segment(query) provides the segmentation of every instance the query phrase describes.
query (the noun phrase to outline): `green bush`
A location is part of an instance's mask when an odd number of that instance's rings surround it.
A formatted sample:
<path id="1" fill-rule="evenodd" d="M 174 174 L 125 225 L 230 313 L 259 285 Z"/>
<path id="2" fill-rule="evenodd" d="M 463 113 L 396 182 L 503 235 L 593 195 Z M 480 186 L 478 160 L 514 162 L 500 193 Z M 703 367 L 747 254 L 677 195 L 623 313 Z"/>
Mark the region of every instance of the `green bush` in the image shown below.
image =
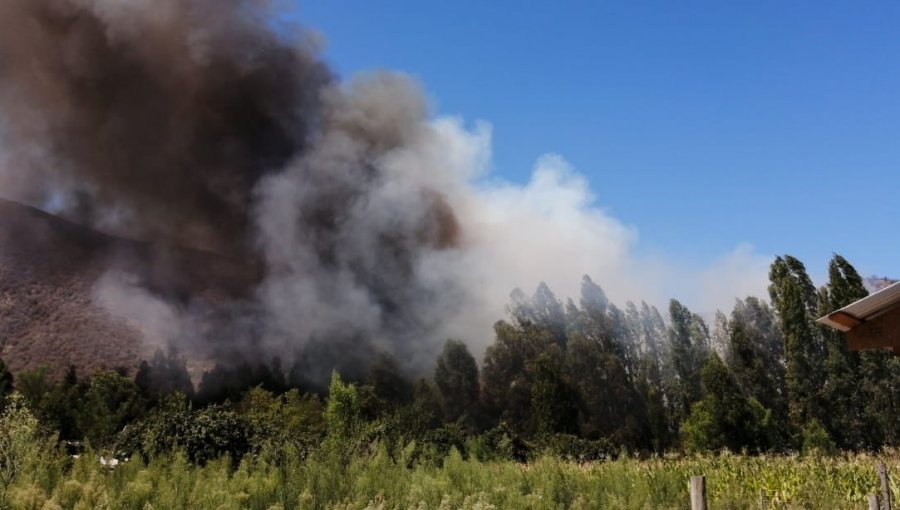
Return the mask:
<path id="1" fill-rule="evenodd" d="M 837 448 L 824 427 L 816 420 L 810 420 L 804 427 L 802 433 L 802 450 L 803 454 L 832 456 L 837 454 Z"/>
<path id="2" fill-rule="evenodd" d="M 346 440 L 359 434 L 362 427 L 362 410 L 359 395 L 356 387 L 350 383 L 344 383 L 336 371 L 332 375 L 325 415 L 329 436 L 335 440 Z"/>
<path id="3" fill-rule="evenodd" d="M 280 449 L 287 445 L 291 446 L 293 451 L 305 456 L 324 439 L 326 431 L 324 416 L 324 406 L 317 396 L 309 394 L 302 395 L 295 388 L 279 396 L 258 386 L 246 393 L 238 406 L 238 410 L 250 426 L 252 450 L 257 452 L 267 449 Z"/>
<path id="4" fill-rule="evenodd" d="M 554 434 L 539 436 L 534 443 L 534 451 L 545 455 L 549 455 L 566 460 L 578 462 L 588 462 L 608 460 L 616 457 L 617 453 L 614 447 L 610 442 L 603 440 L 589 440 L 570 434 Z"/>
<path id="5" fill-rule="evenodd" d="M 146 403 L 137 384 L 132 380 L 116 372 L 106 371 L 94 374 L 84 395 L 76 419 L 77 425 L 86 440 L 97 447 L 108 446 L 119 432 L 128 424 L 132 423 L 145 413 Z"/>
<path id="6" fill-rule="evenodd" d="M 489 430 L 470 441 L 469 451 L 480 461 L 509 461 L 524 462 L 528 458 L 530 451 L 529 446 L 514 429 L 508 426 L 505 422 L 501 422 L 497 427 Z"/>
<path id="7" fill-rule="evenodd" d="M 223 405 L 212 405 L 199 410 L 194 409 L 184 395 L 177 394 L 168 398 L 150 415 L 123 430 L 116 442 L 116 449 L 125 452 L 140 453 L 146 459 L 176 451 L 183 451 L 189 461 L 202 465 L 211 460 L 227 455 L 237 464 L 251 449 L 252 428 L 245 418 Z"/>
<path id="8" fill-rule="evenodd" d="M 25 399 L 21 394 L 13 393 L 7 397 L 5 407 L 0 415 L 0 502 L 1 504 L 8 488 L 18 481 L 26 481 L 33 484 L 44 483 L 51 483 L 50 479 L 55 475 L 56 466 L 49 447 L 54 440 L 43 435 L 38 420 L 29 408 Z"/>

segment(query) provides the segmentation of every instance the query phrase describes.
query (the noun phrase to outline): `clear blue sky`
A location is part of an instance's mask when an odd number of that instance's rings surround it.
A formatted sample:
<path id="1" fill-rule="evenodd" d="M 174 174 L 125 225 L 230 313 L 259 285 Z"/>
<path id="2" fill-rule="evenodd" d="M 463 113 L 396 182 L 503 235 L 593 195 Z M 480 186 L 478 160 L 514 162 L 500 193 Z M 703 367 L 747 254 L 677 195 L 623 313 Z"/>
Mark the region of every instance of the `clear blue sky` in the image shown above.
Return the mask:
<path id="1" fill-rule="evenodd" d="M 484 119 L 494 126 L 494 173 L 516 183 L 526 181 L 535 159 L 545 152 L 559 153 L 588 178 L 601 206 L 640 233 L 640 250 L 702 265 L 747 241 L 763 254 L 791 253 L 802 259 L 814 276 L 821 277 L 832 251 L 845 255 L 864 274 L 900 275 L 900 200 L 900 2 L 662 1 L 585 2 L 301 0 L 298 14 L 303 23 L 322 32 L 328 42 L 324 55 L 343 78 L 357 71 L 384 68 L 407 72 L 422 81 L 440 114 L 460 115 L 469 121 Z"/>

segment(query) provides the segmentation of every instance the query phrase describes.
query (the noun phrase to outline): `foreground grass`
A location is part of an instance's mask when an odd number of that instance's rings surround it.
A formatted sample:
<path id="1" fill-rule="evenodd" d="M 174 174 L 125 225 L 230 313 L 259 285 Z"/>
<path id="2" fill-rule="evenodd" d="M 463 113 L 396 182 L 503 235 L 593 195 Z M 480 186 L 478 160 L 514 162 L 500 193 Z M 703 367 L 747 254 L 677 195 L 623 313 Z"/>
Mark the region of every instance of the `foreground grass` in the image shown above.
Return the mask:
<path id="1" fill-rule="evenodd" d="M 761 497 L 767 508 L 864 508 L 866 495 L 878 491 L 875 462 L 885 460 L 894 476 L 893 490 L 895 502 L 900 494 L 900 456 L 892 454 L 880 459 L 866 455 L 832 458 L 718 456 L 640 460 L 627 458 L 601 463 L 581 464 L 545 457 L 529 464 L 467 460 L 453 451 L 441 464 L 420 464 L 409 469 L 405 458 L 393 459 L 381 448 L 372 454 L 348 461 L 335 452 L 321 451 L 300 462 L 295 456 L 271 455 L 242 462 L 235 470 L 226 458 L 199 467 L 189 464 L 181 454 L 154 459 L 147 463 L 134 459 L 110 471 L 100 466 L 95 455 L 86 455 L 74 461 L 60 458 L 23 470 L 9 486 L 3 487 L 5 507 L 20 509 L 263 509 L 482 509 L 499 508 L 552 509 L 567 508 L 680 509 L 689 507 L 688 482 L 691 475 L 706 474 L 711 508 L 760 508 Z M 264 457 L 288 457 L 285 462 L 264 461 Z"/>

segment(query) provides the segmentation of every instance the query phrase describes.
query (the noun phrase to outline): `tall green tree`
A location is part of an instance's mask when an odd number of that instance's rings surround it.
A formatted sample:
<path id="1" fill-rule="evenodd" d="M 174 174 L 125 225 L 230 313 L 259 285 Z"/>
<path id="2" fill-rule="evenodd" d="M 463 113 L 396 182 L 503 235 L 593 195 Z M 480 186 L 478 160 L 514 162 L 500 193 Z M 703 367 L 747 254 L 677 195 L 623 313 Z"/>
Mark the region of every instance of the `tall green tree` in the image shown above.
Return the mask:
<path id="1" fill-rule="evenodd" d="M 410 403 L 413 398 L 414 389 L 412 382 L 404 376 L 393 357 L 385 353 L 379 353 L 370 367 L 367 381 L 372 387 L 376 397 L 380 400 L 382 410 L 386 410 Z"/>
<path id="2" fill-rule="evenodd" d="M 637 316 L 635 316 L 638 333 L 638 342 L 642 353 L 653 363 L 660 364 L 664 359 L 667 340 L 667 328 L 662 316 L 659 311 L 655 306 L 649 306 L 646 302 L 642 302 Z"/>
<path id="3" fill-rule="evenodd" d="M 49 366 L 44 365 L 32 370 L 21 372 L 16 382 L 16 389 L 28 402 L 31 408 L 37 415 L 41 422 L 50 428 L 58 431 L 63 439 L 80 439 L 83 435 L 78 423 L 84 402 L 82 397 L 86 389 L 86 385 L 79 384 L 74 367 L 70 367 L 61 381 L 55 383 L 50 380 Z"/>
<path id="4" fill-rule="evenodd" d="M 443 349 L 436 362 L 434 377 L 434 381 L 443 397 L 446 418 L 450 421 L 455 421 L 466 415 L 473 417 L 478 414 L 479 388 L 479 374 L 477 364 L 467 347 L 462 341 L 450 339 L 446 342 Z"/>
<path id="5" fill-rule="evenodd" d="M 827 430 L 838 445 L 844 448 L 877 448 L 885 444 L 896 445 L 900 443 L 900 359 L 888 352 L 874 350 L 859 352 L 848 351 L 843 336 L 832 329 L 824 328 L 822 334 L 826 341 L 827 353 L 825 364 L 826 382 L 823 386 L 822 397 L 830 409 Z M 829 284 L 820 290 L 820 315 L 826 315 L 868 295 L 862 278 L 851 264 L 840 255 L 834 255 L 829 264 Z"/>
<path id="6" fill-rule="evenodd" d="M 862 398 L 871 428 L 871 433 L 877 434 L 876 439 L 881 445 L 900 446 L 900 357 L 888 352 L 876 351 L 861 352 L 861 365 L 862 379 L 860 385 L 862 389 Z"/>
<path id="7" fill-rule="evenodd" d="M 566 340 L 566 314 L 563 306 L 545 282 L 540 282 L 533 296 L 528 296 L 519 289 L 515 289 L 511 295 L 512 303 L 510 309 L 511 314 L 517 323 L 531 323 L 551 333 L 555 341 L 562 346 Z"/>
<path id="8" fill-rule="evenodd" d="M 546 352 L 561 349 L 552 332 L 530 322 L 513 324 L 500 320 L 495 326 L 495 342 L 486 350 L 482 373 L 482 393 L 485 409 L 496 421 L 505 420 L 510 426 L 522 431 L 527 430 L 532 422 L 532 385 L 534 381 L 534 365 L 539 356 Z"/>
<path id="9" fill-rule="evenodd" d="M 614 330 L 610 315 L 610 303 L 600 286 L 593 282 L 587 275 L 582 278 L 580 306 L 578 317 L 578 331 L 587 337 L 600 344 L 602 349 L 607 352 L 613 352 L 617 350 L 615 345 Z"/>
<path id="10" fill-rule="evenodd" d="M 580 413 L 583 435 L 592 439 L 605 438 L 622 445 L 634 448 L 649 448 L 649 428 L 645 402 L 640 396 L 621 359 L 613 353 L 605 352 L 601 344 L 585 337 L 576 335 L 569 341 L 566 356 L 566 371 L 579 394 Z"/>
<path id="11" fill-rule="evenodd" d="M 824 381 L 824 364 L 825 350 L 821 332 L 814 322 L 818 315 L 818 295 L 801 261 L 789 255 L 777 257 L 770 268 L 769 277 L 770 281 L 769 292 L 772 303 L 778 317 L 785 347 L 786 371 L 785 378 L 788 397 L 789 420 L 795 431 L 799 431 L 811 419 L 824 424 L 827 413 L 819 397 L 819 391 Z"/>
<path id="12" fill-rule="evenodd" d="M 79 428 L 81 410 L 84 403 L 84 395 L 90 386 L 79 381 L 75 367 L 70 366 L 62 380 L 54 384 L 44 395 L 40 403 L 39 416 L 51 427 L 57 430 L 61 439 L 79 439 L 84 436 Z"/>
<path id="13" fill-rule="evenodd" d="M 881 443 L 872 436 L 874 431 L 865 411 L 866 393 L 860 363 L 860 355 L 847 349 L 842 333 L 820 325 L 821 333 L 825 346 L 824 372 L 825 378 L 821 390 L 821 399 L 830 411 L 823 423 L 830 436 L 839 447 L 847 449 L 856 449 Z M 829 279 L 828 284 L 819 290 L 818 316 L 823 316 L 843 307 L 868 295 L 862 279 L 853 267 L 841 255 L 834 255 L 828 266 Z"/>
<path id="14" fill-rule="evenodd" d="M 709 352 L 709 332 L 703 320 L 678 301 L 672 298 L 669 308 L 670 315 L 669 340 L 669 374 L 671 379 L 668 383 L 672 406 L 672 419 L 678 424 L 689 414 L 691 405 L 701 398 L 701 384 L 700 371 Z"/>
<path id="15" fill-rule="evenodd" d="M 744 394 L 755 399 L 773 414 L 773 419 L 783 430 L 787 419 L 787 392 L 785 380 L 785 366 L 782 336 L 773 310 L 765 302 L 753 297 L 749 297 L 744 300 L 737 301 L 727 325 L 726 363 Z"/>
<path id="16" fill-rule="evenodd" d="M 194 388 L 187 370 L 186 359 L 172 349 L 165 355 L 161 350 L 157 350 L 150 361 L 142 361 L 136 374 L 135 381 L 147 397 L 155 399 L 178 391 L 190 398 L 194 396 Z"/>
<path id="17" fill-rule="evenodd" d="M 578 416 L 577 393 L 566 377 L 562 360 L 549 351 L 540 355 L 533 365 L 534 379 L 531 389 L 531 403 L 533 414 L 535 430 L 540 433 L 577 433 Z"/>
<path id="18" fill-rule="evenodd" d="M 415 384 L 414 399 L 411 409 L 414 429 L 423 430 L 438 428 L 444 421 L 444 413 L 442 403 L 437 390 L 426 379 L 421 379 Z"/>
<path id="19" fill-rule="evenodd" d="M 668 365 L 669 350 L 667 326 L 657 308 L 642 302 L 640 309 L 629 301 L 626 307 L 626 314 L 630 336 L 638 355 L 634 377 L 635 387 L 646 407 L 651 440 L 654 451 L 662 451 L 673 443 L 676 430 L 669 417 L 671 397 L 668 393 L 670 387 L 664 376 L 671 371 L 664 368 Z"/>
<path id="20" fill-rule="evenodd" d="M 703 398 L 692 406 L 691 413 L 682 426 L 682 437 L 684 445 L 687 449 L 695 451 L 713 451 L 726 448 L 732 451 L 747 450 L 753 452 L 763 451 L 769 447 L 772 428 L 770 414 L 755 399 L 746 397 L 741 390 L 735 378 L 717 354 L 713 353 L 707 359 L 702 370 L 702 380 Z"/>

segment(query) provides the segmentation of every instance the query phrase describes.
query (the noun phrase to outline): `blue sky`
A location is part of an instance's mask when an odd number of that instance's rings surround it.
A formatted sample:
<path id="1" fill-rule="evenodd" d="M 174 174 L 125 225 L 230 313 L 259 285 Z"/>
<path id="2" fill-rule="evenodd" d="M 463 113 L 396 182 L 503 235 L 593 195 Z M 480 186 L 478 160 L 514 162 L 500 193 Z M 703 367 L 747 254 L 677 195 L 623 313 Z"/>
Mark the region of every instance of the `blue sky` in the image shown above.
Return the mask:
<path id="1" fill-rule="evenodd" d="M 424 85 L 438 115 L 459 115 L 472 123 L 480 119 L 493 124 L 494 174 L 513 182 L 527 182 L 536 158 L 545 153 L 559 153 L 589 180 L 598 203 L 617 219 L 639 231 L 639 250 L 701 267 L 746 242 L 762 255 L 789 253 L 802 259 L 816 279 L 821 279 L 832 251 L 846 256 L 864 274 L 900 275 L 897 261 L 900 242 L 895 230 L 900 213 L 896 192 L 900 181 L 900 2 L 720 2 L 530 2 L 457 0 L 452 2 L 306 0 L 299 3 L 298 14 L 303 23 L 321 32 L 327 41 L 324 56 L 343 78 L 363 70 L 390 69 L 410 73 Z"/>

